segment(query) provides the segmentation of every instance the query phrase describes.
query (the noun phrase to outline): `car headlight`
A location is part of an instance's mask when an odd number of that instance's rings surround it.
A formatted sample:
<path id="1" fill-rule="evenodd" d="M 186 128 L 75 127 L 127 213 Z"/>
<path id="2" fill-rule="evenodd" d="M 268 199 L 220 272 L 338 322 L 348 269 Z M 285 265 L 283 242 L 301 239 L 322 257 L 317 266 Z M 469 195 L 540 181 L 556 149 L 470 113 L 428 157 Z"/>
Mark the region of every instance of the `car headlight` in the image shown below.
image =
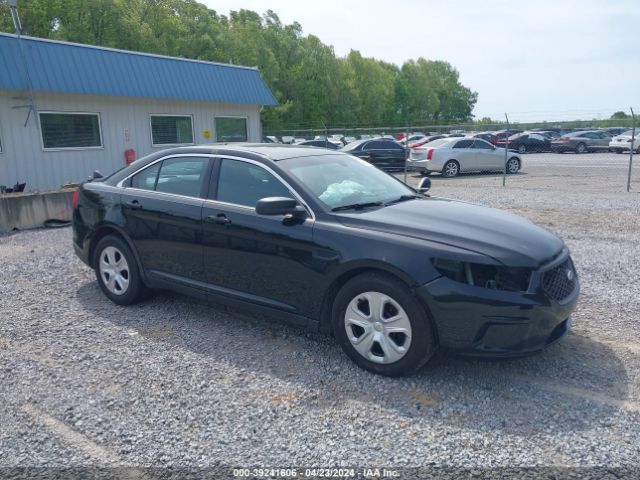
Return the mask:
<path id="1" fill-rule="evenodd" d="M 455 260 L 443 259 L 432 259 L 432 264 L 440 274 L 452 280 L 469 285 L 498 290 L 517 292 L 522 292 L 528 290 L 532 270 L 528 268 L 516 267 L 511 267 L 465 262 Z"/>

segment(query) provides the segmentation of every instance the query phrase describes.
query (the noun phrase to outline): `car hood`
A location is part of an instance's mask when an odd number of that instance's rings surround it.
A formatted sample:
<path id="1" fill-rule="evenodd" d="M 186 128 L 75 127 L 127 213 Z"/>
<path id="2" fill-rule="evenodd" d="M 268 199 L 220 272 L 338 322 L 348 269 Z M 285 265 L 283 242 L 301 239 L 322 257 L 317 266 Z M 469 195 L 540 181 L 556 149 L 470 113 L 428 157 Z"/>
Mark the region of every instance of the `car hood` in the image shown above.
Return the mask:
<path id="1" fill-rule="evenodd" d="M 424 199 L 412 200 L 380 208 L 340 213 L 339 218 L 344 225 L 354 228 L 367 229 L 412 237 L 453 246 L 485 255 L 509 266 L 535 268 L 548 261 L 558 254 L 563 248 L 563 241 L 553 234 L 522 217 L 501 210 L 453 200 L 432 197 Z"/>

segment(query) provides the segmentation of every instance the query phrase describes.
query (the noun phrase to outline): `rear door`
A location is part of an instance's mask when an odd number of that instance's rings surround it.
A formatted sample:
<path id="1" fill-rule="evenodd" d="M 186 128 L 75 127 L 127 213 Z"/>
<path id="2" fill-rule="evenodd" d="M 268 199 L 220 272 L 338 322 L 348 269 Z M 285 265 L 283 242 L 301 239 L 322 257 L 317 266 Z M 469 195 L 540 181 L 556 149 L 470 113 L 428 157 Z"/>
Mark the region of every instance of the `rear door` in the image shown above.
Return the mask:
<path id="1" fill-rule="evenodd" d="M 476 151 L 473 147 L 474 139 L 466 139 L 459 140 L 453 147 L 454 159 L 458 161 L 461 171 L 473 171 L 478 170 L 478 163 Z"/>
<path id="2" fill-rule="evenodd" d="M 139 255 L 142 264 L 148 275 L 158 277 L 164 280 L 193 279 L 202 279 L 202 208 L 207 191 L 212 159 L 201 155 L 180 155 L 162 159 L 145 168 L 126 181 L 122 201 L 122 212 L 126 222 L 126 229 Z"/>

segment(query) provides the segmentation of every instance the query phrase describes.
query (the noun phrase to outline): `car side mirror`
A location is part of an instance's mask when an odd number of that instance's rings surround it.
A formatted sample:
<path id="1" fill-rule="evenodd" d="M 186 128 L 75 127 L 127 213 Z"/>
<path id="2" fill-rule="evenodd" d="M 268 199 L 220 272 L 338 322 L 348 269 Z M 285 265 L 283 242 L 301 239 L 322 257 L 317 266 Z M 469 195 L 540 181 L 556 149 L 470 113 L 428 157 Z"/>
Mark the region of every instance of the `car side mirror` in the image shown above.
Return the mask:
<path id="1" fill-rule="evenodd" d="M 267 215 L 271 216 L 280 215 L 284 215 L 286 221 L 301 220 L 307 217 L 307 212 L 305 208 L 299 205 L 298 201 L 292 198 L 284 197 L 266 197 L 258 201 L 255 208 L 256 212 L 261 215 Z"/>
<path id="2" fill-rule="evenodd" d="M 431 187 L 431 180 L 427 177 L 423 178 L 422 178 L 417 189 L 418 192 L 423 194 L 429 191 Z"/>

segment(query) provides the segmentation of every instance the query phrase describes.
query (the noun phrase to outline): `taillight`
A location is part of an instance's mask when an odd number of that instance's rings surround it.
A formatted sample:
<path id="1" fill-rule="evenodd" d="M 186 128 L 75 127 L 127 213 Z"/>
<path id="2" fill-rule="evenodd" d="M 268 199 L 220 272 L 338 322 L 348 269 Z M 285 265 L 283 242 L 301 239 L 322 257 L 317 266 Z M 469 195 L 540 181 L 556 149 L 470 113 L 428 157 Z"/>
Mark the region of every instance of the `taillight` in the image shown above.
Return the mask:
<path id="1" fill-rule="evenodd" d="M 628 139 L 627 142 L 627 143 L 631 143 L 632 141 L 632 139 Z"/>
<path id="2" fill-rule="evenodd" d="M 71 202 L 72 208 L 74 208 L 74 210 L 77 206 L 79 193 L 79 189 L 78 189 L 74 191 Z"/>
<path id="3" fill-rule="evenodd" d="M 429 148 L 426 159 L 428 160 L 432 160 L 434 150 L 432 147 L 430 150 Z"/>
<path id="4" fill-rule="evenodd" d="M 567 137 L 561 137 L 560 140 L 562 142 L 569 142 L 569 138 Z"/>

